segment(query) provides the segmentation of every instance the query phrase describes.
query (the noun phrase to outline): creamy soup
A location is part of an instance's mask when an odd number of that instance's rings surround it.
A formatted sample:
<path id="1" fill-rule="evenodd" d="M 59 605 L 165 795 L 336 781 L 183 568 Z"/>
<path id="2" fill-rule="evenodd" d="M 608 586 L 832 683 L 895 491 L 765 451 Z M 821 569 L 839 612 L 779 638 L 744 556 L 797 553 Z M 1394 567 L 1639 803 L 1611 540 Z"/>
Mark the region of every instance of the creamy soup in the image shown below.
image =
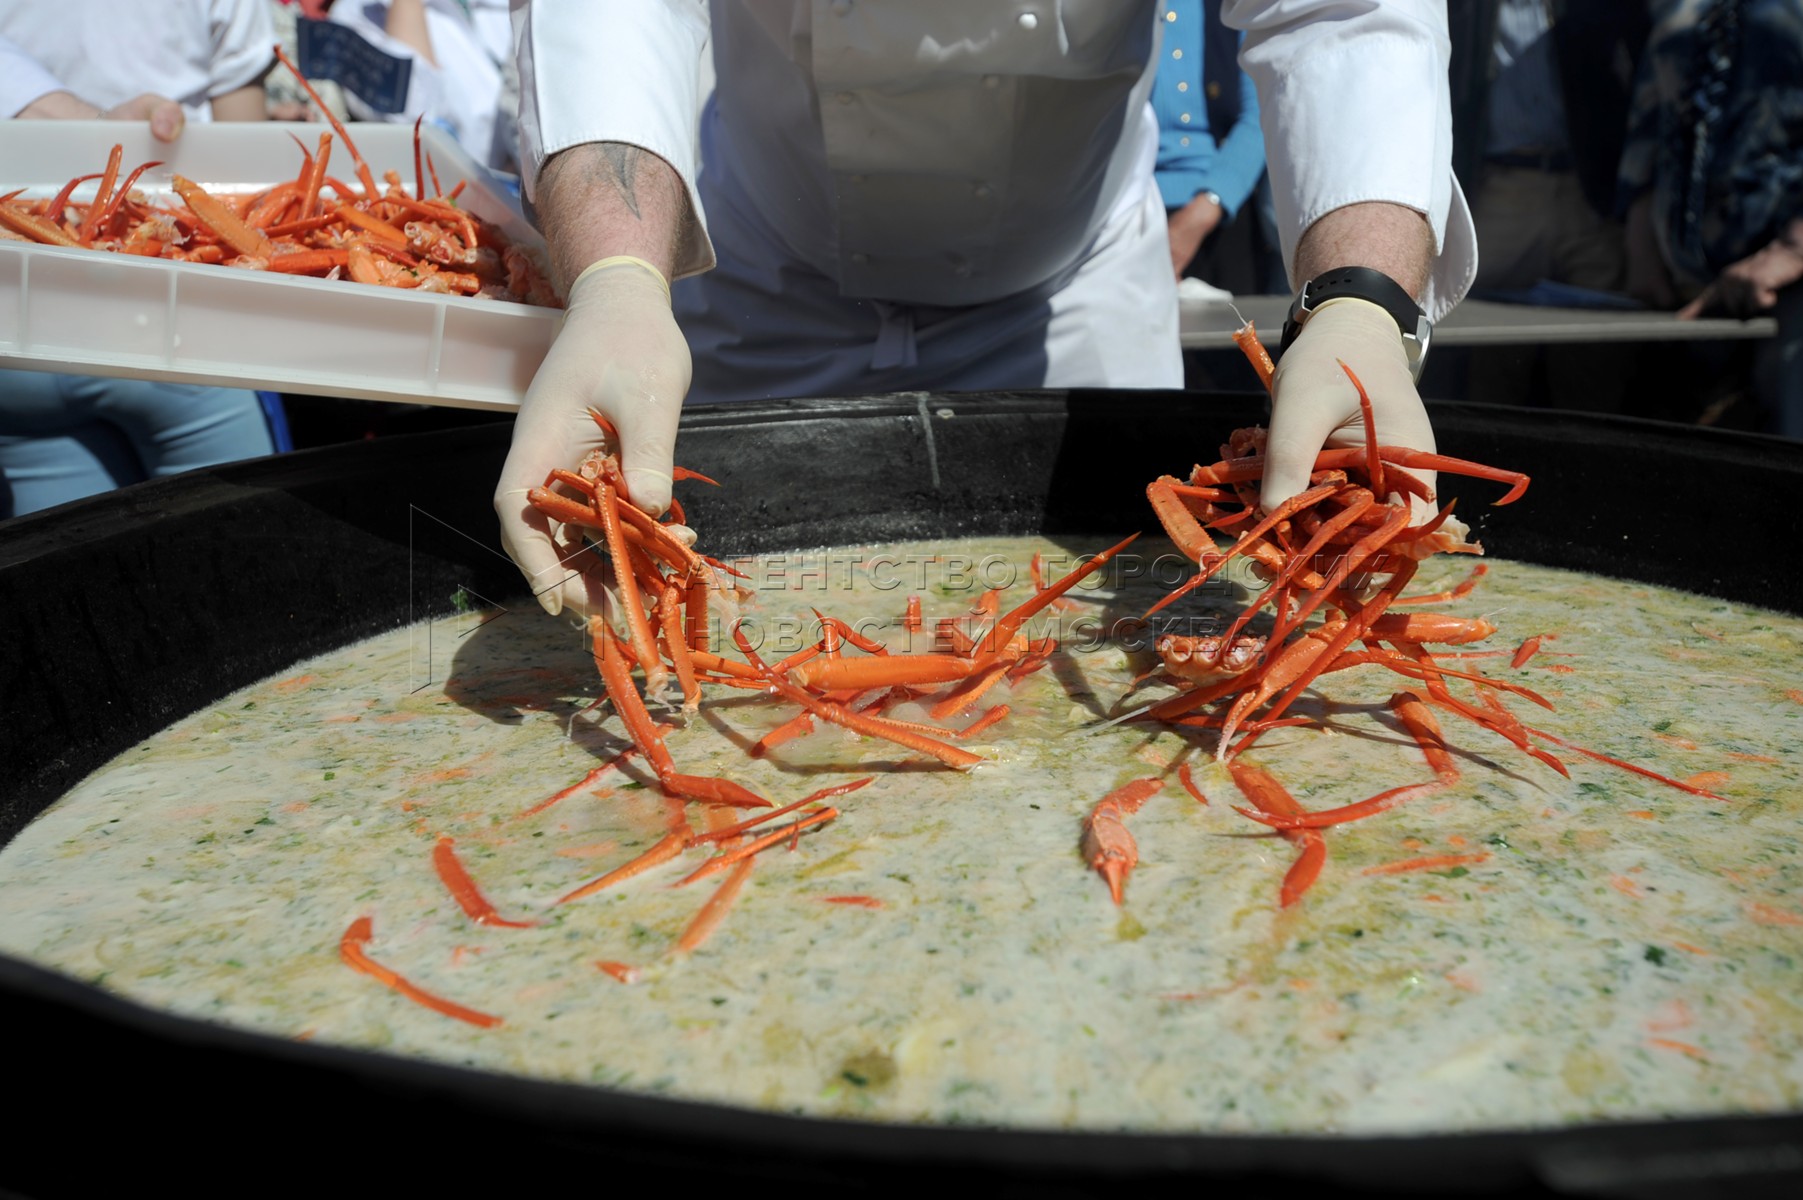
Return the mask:
<path id="1" fill-rule="evenodd" d="M 1505 656 L 1454 663 L 1537 689 L 1558 711 L 1510 702 L 1533 726 L 1716 792 L 1710 800 L 1566 751 L 1569 780 L 1478 727 L 1441 717 L 1463 775 L 1453 787 L 1326 833 L 1329 860 L 1311 892 L 1280 910 L 1277 891 L 1296 849 L 1233 810 L 1246 802 L 1214 757 L 1214 732 L 1102 722 L 1171 688 L 1151 681 L 1123 702 L 1151 655 L 1096 635 L 1166 591 L 1177 576 L 1142 546 L 1059 615 L 1067 648 L 1043 670 L 983 698 L 1012 712 L 964 744 L 988 760 L 967 774 L 827 725 L 756 760 L 743 749 L 796 711 L 754 692 L 711 689 L 699 715 L 653 706 L 680 770 L 729 777 L 782 805 L 827 785 L 875 775 L 872 785 L 833 801 L 842 815 L 760 855 L 725 922 L 692 954 L 674 945 L 723 876 L 672 886 L 716 851 L 699 846 L 618 886 L 561 907 L 556 899 L 639 854 L 665 834 L 666 806 L 634 759 L 547 808 L 541 804 L 625 748 L 578 628 L 526 606 L 401 629 L 306 663 L 196 713 L 100 769 L 0 851 L 0 948 L 138 1002 L 236 1027 L 531 1076 L 807 1114 L 1038 1127 L 1183 1131 L 1450 1131 L 1668 1114 L 1790 1111 L 1803 1105 L 1803 679 L 1797 669 L 1803 621 L 1729 602 L 1502 561 L 1451 613 L 1492 615 L 1506 652 L 1531 635 L 1556 634 L 1519 670 Z M 931 642 L 900 627 L 905 597 L 920 593 L 927 622 L 963 613 L 985 586 L 1010 586 L 1004 605 L 1031 595 L 1024 564 L 1041 550 L 1057 576 L 1101 544 L 1006 539 L 838 550 L 751 564 L 766 651 L 794 648 L 810 605 L 862 625 L 897 649 Z M 1423 756 L 1384 703 L 1409 680 L 1365 666 L 1328 677 L 1295 711 L 1317 723 L 1268 733 L 1246 754 L 1313 810 L 1431 777 Z M 1141 855 L 1119 908 L 1078 851 L 1084 815 L 1112 788 L 1162 773 L 1170 782 L 1128 821 Z M 367 916 L 370 958 L 437 996 L 500 1019 L 486 1029 L 421 1006 L 343 962 L 339 938 Z M 433 855 L 446 834 L 477 888 L 515 928 L 474 923 L 445 887 Z M 1470 559 L 1429 561 L 1418 592 L 1457 583 Z M 1178 611 L 1190 619 L 1232 610 L 1237 596 L 1217 592 Z M 1197 803 L 1171 773 L 1187 761 L 1208 803 Z"/>

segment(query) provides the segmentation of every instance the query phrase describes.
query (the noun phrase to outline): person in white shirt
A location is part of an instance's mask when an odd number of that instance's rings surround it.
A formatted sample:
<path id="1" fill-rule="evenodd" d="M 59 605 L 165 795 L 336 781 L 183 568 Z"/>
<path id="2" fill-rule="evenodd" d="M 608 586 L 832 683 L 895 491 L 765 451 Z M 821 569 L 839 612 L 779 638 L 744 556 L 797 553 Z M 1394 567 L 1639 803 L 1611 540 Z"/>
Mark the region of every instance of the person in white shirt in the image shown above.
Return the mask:
<path id="1" fill-rule="evenodd" d="M 0 0 L 0 117 L 31 119 L 110 119 L 148 121 L 154 137 L 173 142 L 188 121 L 265 119 L 263 77 L 274 63 L 272 26 L 266 0 L 55 0 Z M 276 444 L 257 393 L 243 389 L 0 369 L 0 519 L 36 511 L 128 484 L 273 452 Z"/>
<path id="2" fill-rule="evenodd" d="M 273 64 L 273 26 L 264 0 L 164 0 L 155 4 L 117 0 L 0 0 L 0 117 L 90 119 L 102 116 L 153 120 L 153 131 L 164 140 L 173 140 L 185 120 L 261 120 L 264 116 L 263 78 Z"/>
<path id="3" fill-rule="evenodd" d="M 1156 131 L 1147 103 L 1164 9 L 1149 0 L 1028 0 L 1008 5 L 941 0 L 714 0 L 530 0 L 514 7 L 520 69 L 522 177 L 570 300 L 563 327 L 523 403 L 495 498 L 504 543 L 549 612 L 582 602 L 525 491 L 597 443 L 590 406 L 613 420 L 633 500 L 654 513 L 667 506 L 676 427 L 682 401 L 916 389 L 1182 385 L 1163 209 L 1151 177 Z M 1468 214 L 1452 176 L 1445 6 L 1427 0 L 1228 0 L 1223 19 L 1245 33 L 1241 62 L 1257 84 L 1286 262 L 1299 282 L 1348 266 L 1381 271 L 1435 320 L 1467 291 L 1477 258 Z M 1371 391 L 1382 441 L 1431 451 L 1434 444 L 1392 310 L 1348 296 L 1314 308 L 1279 369 L 1263 498 L 1269 506 L 1302 489 L 1321 445 L 1359 443 L 1364 425 L 1335 359 L 1350 362 Z M 718 84 L 696 130 L 696 74 L 711 33 Z"/>
<path id="4" fill-rule="evenodd" d="M 353 93 L 346 92 L 350 112 L 358 119 L 412 124 L 420 116 L 448 131 L 476 161 L 498 169 L 513 171 L 517 156 L 512 135 L 515 114 L 506 104 L 505 74 L 512 43 L 507 0 L 340 0 L 330 9 L 329 20 L 349 26 L 380 50 L 412 61 L 404 107 L 395 112 L 376 111 Z"/>

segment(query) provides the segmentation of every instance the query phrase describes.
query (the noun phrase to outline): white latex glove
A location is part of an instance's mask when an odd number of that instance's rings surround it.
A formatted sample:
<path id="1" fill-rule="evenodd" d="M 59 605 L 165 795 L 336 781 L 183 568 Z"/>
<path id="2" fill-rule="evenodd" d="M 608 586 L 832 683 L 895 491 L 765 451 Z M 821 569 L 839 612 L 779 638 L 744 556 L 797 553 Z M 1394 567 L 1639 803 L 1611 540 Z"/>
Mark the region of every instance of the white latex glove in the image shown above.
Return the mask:
<path id="1" fill-rule="evenodd" d="M 542 485 L 552 468 L 575 470 L 586 454 L 606 440 L 587 410 L 594 408 L 611 421 L 619 432 L 621 464 L 632 501 L 652 515 L 660 515 L 669 507 L 676 428 L 691 376 L 690 352 L 671 312 L 669 286 L 657 267 L 634 257 L 613 257 L 592 264 L 572 283 L 560 331 L 521 404 L 510 448 L 494 497 L 503 543 L 548 614 L 557 615 L 566 604 L 585 612 L 589 596 L 579 577 L 559 560 L 546 518 L 526 501 L 527 490 Z"/>
<path id="2" fill-rule="evenodd" d="M 1316 455 L 1321 449 L 1364 446 L 1364 422 L 1356 389 L 1340 366 L 1341 360 L 1355 372 L 1371 400 L 1380 444 L 1433 452 L 1436 447 L 1432 427 L 1413 380 L 1395 320 L 1379 305 L 1352 297 L 1329 300 L 1314 311 L 1277 365 L 1273 386 L 1273 409 L 1266 444 L 1267 460 L 1260 500 L 1267 511 L 1307 488 Z M 1416 499 L 1413 524 L 1432 516 L 1437 508 Z M 1436 478 L 1432 471 L 1411 470 L 1432 489 Z"/>

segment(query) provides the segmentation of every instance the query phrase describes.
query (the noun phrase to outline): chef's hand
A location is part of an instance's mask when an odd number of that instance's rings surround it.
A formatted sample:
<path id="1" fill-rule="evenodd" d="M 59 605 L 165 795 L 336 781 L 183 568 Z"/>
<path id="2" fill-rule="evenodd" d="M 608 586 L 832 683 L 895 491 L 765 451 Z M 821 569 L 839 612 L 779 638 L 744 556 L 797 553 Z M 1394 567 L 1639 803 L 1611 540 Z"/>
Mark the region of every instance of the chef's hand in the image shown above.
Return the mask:
<path id="1" fill-rule="evenodd" d="M 613 423 L 620 436 L 620 458 L 631 501 L 654 516 L 669 508 L 676 429 L 691 376 L 690 352 L 671 312 L 668 282 L 657 268 L 638 258 L 620 256 L 601 260 L 585 269 L 571 285 L 562 325 L 520 408 L 509 453 L 494 498 L 505 549 L 521 569 L 543 607 L 554 616 L 566 605 L 585 610 L 588 592 L 573 569 L 563 564 L 550 536 L 548 519 L 526 501 L 526 490 L 542 485 L 551 468 L 573 469 L 606 438 L 588 413 L 592 407 Z"/>
<path id="2" fill-rule="evenodd" d="M 1273 408 L 1266 445 L 1267 461 L 1260 500 L 1267 511 L 1307 488 L 1317 453 L 1324 448 L 1356 447 L 1364 445 L 1364 421 L 1356 390 L 1339 363 L 1343 362 L 1358 376 L 1371 400 L 1380 444 L 1434 452 L 1434 433 L 1413 380 L 1395 320 L 1379 305 L 1353 298 L 1337 298 L 1316 308 L 1278 364 L 1273 385 Z M 1416 499 L 1414 524 L 1434 514 L 1434 506 Z M 1413 471 L 1430 489 L 1434 486 L 1434 472 Z"/>
<path id="3" fill-rule="evenodd" d="M 128 121 L 147 121 L 154 137 L 161 142 L 173 142 L 181 133 L 185 124 L 185 113 L 179 104 L 160 95 L 142 94 L 109 109 L 103 109 L 67 91 L 55 91 L 36 98 L 16 115 L 21 119 L 102 119 Z"/>

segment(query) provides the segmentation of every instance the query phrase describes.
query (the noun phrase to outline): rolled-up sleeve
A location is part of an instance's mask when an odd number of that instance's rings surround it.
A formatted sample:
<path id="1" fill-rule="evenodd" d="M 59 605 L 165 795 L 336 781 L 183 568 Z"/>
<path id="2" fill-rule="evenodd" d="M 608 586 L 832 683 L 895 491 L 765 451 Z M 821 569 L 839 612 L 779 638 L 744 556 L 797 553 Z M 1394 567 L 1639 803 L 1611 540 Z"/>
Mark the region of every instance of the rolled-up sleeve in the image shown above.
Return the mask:
<path id="1" fill-rule="evenodd" d="M 699 231 L 676 266 L 677 278 L 707 270 L 714 262 L 695 182 L 698 170 L 698 84 L 701 56 L 708 39 L 708 17 L 703 0 L 512 0 L 520 85 L 520 150 L 522 178 L 528 198 L 535 198 L 538 173 L 550 155 L 584 143 L 613 142 L 635 145 L 664 159 L 682 177 Z"/>
<path id="2" fill-rule="evenodd" d="M 0 36 L 0 117 L 9 119 L 16 116 L 27 106 L 44 95 L 65 89 L 63 84 L 20 47 Z"/>
<path id="3" fill-rule="evenodd" d="M 1431 226 L 1436 253 L 1424 302 L 1429 317 L 1438 320 L 1464 296 L 1476 272 L 1476 233 L 1451 168 L 1452 131 L 1448 72 L 1450 52 L 1445 4 L 1424 0 L 1228 0 L 1222 13 L 1226 25 L 1246 31 L 1240 62 L 1256 83 L 1285 264 L 1293 275 L 1296 247 L 1304 230 L 1330 211 L 1356 203 L 1389 202 L 1422 211 Z"/>

